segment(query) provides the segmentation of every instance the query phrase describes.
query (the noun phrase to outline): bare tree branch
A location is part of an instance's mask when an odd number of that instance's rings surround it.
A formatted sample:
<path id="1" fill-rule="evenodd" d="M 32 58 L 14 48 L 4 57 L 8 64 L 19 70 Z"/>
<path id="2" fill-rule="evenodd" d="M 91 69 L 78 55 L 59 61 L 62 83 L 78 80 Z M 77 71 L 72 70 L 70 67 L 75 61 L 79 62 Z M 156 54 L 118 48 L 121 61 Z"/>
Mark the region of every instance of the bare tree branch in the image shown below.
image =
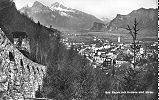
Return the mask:
<path id="1" fill-rule="evenodd" d="M 134 37 L 132 30 L 128 24 L 126 30 L 130 31 L 129 32 L 129 34 L 131 34 L 133 38 L 134 39 L 135 39 L 135 35 Z"/>

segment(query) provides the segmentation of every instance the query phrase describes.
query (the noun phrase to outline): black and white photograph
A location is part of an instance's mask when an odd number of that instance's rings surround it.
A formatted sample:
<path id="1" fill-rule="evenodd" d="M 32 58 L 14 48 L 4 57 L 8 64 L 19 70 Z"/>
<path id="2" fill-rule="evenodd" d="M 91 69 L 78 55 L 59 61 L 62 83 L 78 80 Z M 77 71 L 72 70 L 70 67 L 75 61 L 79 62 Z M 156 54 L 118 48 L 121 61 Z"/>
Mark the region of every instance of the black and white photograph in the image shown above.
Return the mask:
<path id="1" fill-rule="evenodd" d="M 158 0 L 0 0 L 0 100 L 158 100 Z"/>

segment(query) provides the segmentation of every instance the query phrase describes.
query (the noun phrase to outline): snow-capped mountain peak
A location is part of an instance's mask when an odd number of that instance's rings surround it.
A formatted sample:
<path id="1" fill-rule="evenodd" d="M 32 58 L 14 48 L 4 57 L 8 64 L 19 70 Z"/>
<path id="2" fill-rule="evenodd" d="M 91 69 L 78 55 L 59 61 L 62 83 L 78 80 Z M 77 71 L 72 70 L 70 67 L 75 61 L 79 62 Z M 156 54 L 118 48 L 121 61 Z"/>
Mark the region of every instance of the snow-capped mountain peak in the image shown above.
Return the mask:
<path id="1" fill-rule="evenodd" d="M 57 2 L 56 2 L 52 4 L 51 5 L 50 7 L 54 8 L 58 8 L 61 4 Z"/>
<path id="2" fill-rule="evenodd" d="M 75 12 L 73 9 L 65 7 L 65 6 L 57 2 L 56 2 L 52 4 L 51 3 L 50 9 L 53 11 L 68 12 Z"/>
<path id="3" fill-rule="evenodd" d="M 101 22 L 101 20 L 100 20 L 94 16 L 83 12 L 78 10 L 74 9 L 64 6 L 61 4 L 57 2 L 53 3 L 51 6 L 45 5 L 37 1 L 36 3 L 35 1 L 32 7 L 22 7 L 24 8 L 20 9 L 20 12 L 27 14 L 30 18 L 31 16 L 35 22 L 39 21 L 42 25 L 48 26 L 52 25 L 54 27 L 58 29 L 65 30 L 82 30 L 89 29 L 93 22 Z"/>

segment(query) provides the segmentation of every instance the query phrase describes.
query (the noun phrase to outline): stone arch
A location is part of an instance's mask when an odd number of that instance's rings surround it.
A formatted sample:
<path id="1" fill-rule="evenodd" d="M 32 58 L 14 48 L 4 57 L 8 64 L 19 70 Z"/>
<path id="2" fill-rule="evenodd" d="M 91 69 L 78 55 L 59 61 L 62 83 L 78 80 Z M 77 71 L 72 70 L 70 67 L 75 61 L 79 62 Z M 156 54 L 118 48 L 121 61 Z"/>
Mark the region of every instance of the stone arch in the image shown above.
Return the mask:
<path id="1" fill-rule="evenodd" d="M 9 57 L 10 61 L 15 61 L 13 53 L 9 51 Z"/>
<path id="2" fill-rule="evenodd" d="M 18 38 L 18 46 L 21 46 L 22 45 L 22 41 L 23 39 L 28 37 L 26 32 L 22 32 L 16 31 L 17 32 L 12 32 L 13 38 L 14 40 L 14 38 Z"/>
<path id="3" fill-rule="evenodd" d="M 30 68 L 28 64 L 27 67 L 27 68 L 30 74 Z"/>
<path id="4" fill-rule="evenodd" d="M 41 71 L 43 75 L 44 73 L 43 69 L 42 68 Z"/>
<path id="5" fill-rule="evenodd" d="M 40 74 L 39 69 L 38 67 L 36 68 L 39 74 Z"/>
<path id="6" fill-rule="evenodd" d="M 33 72 L 35 76 L 36 72 L 34 66 L 32 66 Z"/>
<path id="7" fill-rule="evenodd" d="M 23 66 L 23 62 L 21 58 L 20 61 L 20 65 Z"/>

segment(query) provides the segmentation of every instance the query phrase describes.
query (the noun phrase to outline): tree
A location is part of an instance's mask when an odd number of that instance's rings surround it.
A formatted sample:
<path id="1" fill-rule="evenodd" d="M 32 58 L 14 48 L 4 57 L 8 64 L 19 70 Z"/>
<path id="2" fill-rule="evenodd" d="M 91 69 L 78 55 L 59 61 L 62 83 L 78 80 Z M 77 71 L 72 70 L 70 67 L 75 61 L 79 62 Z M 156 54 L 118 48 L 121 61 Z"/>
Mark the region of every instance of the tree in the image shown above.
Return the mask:
<path id="1" fill-rule="evenodd" d="M 138 27 L 138 23 L 136 19 L 135 17 L 134 23 L 131 29 L 130 25 L 127 25 L 126 31 L 127 29 L 129 32 L 130 35 L 131 33 L 133 43 L 132 43 L 131 47 L 133 50 L 133 60 L 130 58 L 132 57 L 130 57 L 126 55 L 127 56 L 123 55 L 124 56 L 125 56 L 125 59 L 130 59 L 126 61 L 130 62 L 129 63 L 133 64 L 133 68 L 129 66 L 128 68 L 127 66 L 126 72 L 122 78 L 124 79 L 120 81 L 122 83 L 120 83 L 122 87 L 122 89 L 121 87 L 122 91 L 137 91 L 141 82 L 139 78 L 139 74 L 141 74 L 141 72 L 136 70 L 137 63 L 138 63 L 137 61 L 136 54 L 138 51 L 140 47 L 139 46 L 137 42 L 137 38 L 138 32 L 140 29 L 136 28 Z M 127 95 L 123 95 L 127 98 L 127 97 L 135 100 L 138 95 L 139 94 L 125 94 Z"/>
<path id="2" fill-rule="evenodd" d="M 138 45 L 137 38 L 138 31 L 141 30 L 137 28 L 138 24 L 135 17 L 134 23 L 132 29 L 128 24 L 126 29 L 128 30 L 131 35 L 133 39 L 133 42 L 131 47 L 133 50 L 133 54 L 134 52 L 133 58 L 126 55 L 125 58 L 125 59 L 129 59 L 131 60 L 126 60 L 129 62 L 134 65 L 132 66 L 134 67 L 127 67 L 126 72 L 120 81 L 121 87 L 121 91 L 146 91 L 153 90 L 154 88 L 156 83 L 155 82 L 155 75 L 157 74 L 152 74 L 156 71 L 152 72 L 151 73 L 148 69 L 153 68 L 152 61 L 151 63 L 146 60 L 148 59 L 142 59 L 138 60 L 136 56 L 136 54 L 140 48 L 140 45 Z M 147 99 L 146 94 L 124 94 L 122 95 L 123 99 L 121 100 L 127 100 L 128 98 L 132 100 L 150 100 L 148 99 Z M 137 71 L 137 66 L 141 66 L 140 67 Z M 148 67 L 147 70 L 145 67 Z M 130 59 L 133 59 L 133 63 L 132 60 Z M 152 88 L 153 86 L 153 89 Z"/>
<path id="3" fill-rule="evenodd" d="M 136 66 L 136 52 L 139 48 L 137 44 L 137 36 L 139 30 L 141 30 L 137 28 L 138 24 L 139 24 L 136 19 L 137 18 L 135 18 L 133 26 L 133 28 L 130 28 L 130 25 L 127 25 L 126 31 L 127 29 L 131 35 L 133 39 L 133 46 L 132 47 L 134 55 L 133 60 L 134 61 L 133 64 L 134 70 Z"/>
<path id="4" fill-rule="evenodd" d="M 39 27 L 41 25 L 39 21 L 38 22 Z"/>

